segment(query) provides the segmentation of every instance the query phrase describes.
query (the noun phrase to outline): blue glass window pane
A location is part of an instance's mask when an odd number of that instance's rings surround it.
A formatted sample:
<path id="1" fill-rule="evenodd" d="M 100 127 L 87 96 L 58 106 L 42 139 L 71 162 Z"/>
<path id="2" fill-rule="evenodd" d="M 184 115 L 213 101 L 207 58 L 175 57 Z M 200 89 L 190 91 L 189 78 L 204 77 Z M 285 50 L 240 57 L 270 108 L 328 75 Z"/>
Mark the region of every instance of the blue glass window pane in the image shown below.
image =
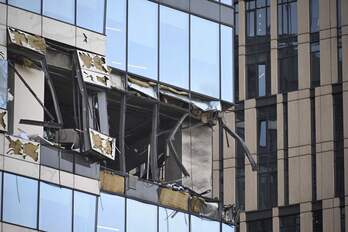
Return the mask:
<path id="1" fill-rule="evenodd" d="M 200 93 L 217 98 L 219 98 L 219 26 L 218 24 L 192 15 L 191 20 L 191 90 Z"/>
<path id="2" fill-rule="evenodd" d="M 258 9 L 256 12 L 256 31 L 257 35 L 260 36 L 266 35 L 266 8 L 261 8 L 263 9 Z"/>
<path id="3" fill-rule="evenodd" d="M 104 4 L 105 0 L 77 0 L 77 26 L 78 26 L 95 31 L 101 33 L 103 33 L 104 23 Z"/>
<path id="4" fill-rule="evenodd" d="M 200 218 L 195 216 L 191 216 L 191 231 L 194 232 L 219 232 L 220 230 L 220 223 L 216 221 L 211 220 L 204 218 Z"/>
<path id="5" fill-rule="evenodd" d="M 258 96 L 265 96 L 266 94 L 266 67 L 263 63 L 262 65 L 258 65 Z"/>
<path id="6" fill-rule="evenodd" d="M 42 182 L 40 185 L 40 200 L 39 223 L 39 229 L 52 232 L 71 231 L 72 211 L 72 190 L 48 184 Z"/>
<path id="7" fill-rule="evenodd" d="M 0 108 L 6 109 L 7 107 L 7 98 L 8 88 L 7 84 L 8 80 L 8 70 L 7 61 L 2 59 L 0 59 Z"/>
<path id="8" fill-rule="evenodd" d="M 221 26 L 221 92 L 221 99 L 229 102 L 233 102 L 234 101 L 233 96 L 234 98 L 234 73 L 233 69 L 234 65 L 233 44 L 233 29 L 229 27 L 222 25 Z"/>
<path id="9" fill-rule="evenodd" d="M 159 207 L 159 232 L 170 232 L 174 231 L 187 232 L 189 231 L 189 219 L 187 214 L 164 208 Z"/>
<path id="10" fill-rule="evenodd" d="M 255 36 L 255 24 L 254 26 L 255 20 L 254 22 L 255 18 L 254 19 L 255 15 L 255 12 L 253 11 L 247 13 L 247 24 L 248 36 L 251 37 Z"/>
<path id="11" fill-rule="evenodd" d="M 294 2 L 290 4 L 290 15 L 289 15 L 291 18 L 291 32 L 292 34 L 296 34 L 297 32 L 297 2 Z"/>
<path id="12" fill-rule="evenodd" d="M 4 173 L 4 177 L 3 204 L 3 220 L 7 222 L 16 224 L 32 228 L 36 228 L 37 224 L 38 186 L 38 181 L 33 180 L 28 178 L 18 176 L 6 173 Z"/>
<path id="13" fill-rule="evenodd" d="M 189 83 L 189 18 L 188 14 L 172 9 L 167 7 L 161 6 L 160 11 L 160 80 L 169 84 L 183 88 L 188 89 Z"/>
<path id="14" fill-rule="evenodd" d="M 30 11 L 37 13 L 40 13 L 41 11 L 41 0 L 8 0 L 8 4 Z"/>
<path id="15" fill-rule="evenodd" d="M 222 3 L 229 5 L 232 5 L 232 0 L 221 0 L 221 4 Z"/>
<path id="16" fill-rule="evenodd" d="M 260 122 L 259 135 L 259 145 L 263 147 L 266 147 L 267 143 L 266 145 L 266 121 L 262 121 Z"/>
<path id="17" fill-rule="evenodd" d="M 125 71 L 126 55 L 126 0 L 108 0 L 107 3 L 106 31 L 107 47 L 106 53 L 108 65 Z"/>
<path id="18" fill-rule="evenodd" d="M 153 205 L 142 203 L 134 200 L 128 199 L 127 200 L 127 232 L 137 232 L 141 231 L 152 232 L 156 232 L 157 230 L 157 207 Z"/>
<path id="19" fill-rule="evenodd" d="M 319 30 L 319 0 L 310 0 L 311 16 L 311 32 L 318 32 Z M 339 13 L 340 9 L 340 8 L 337 8 Z M 338 0 L 337 2 L 339 2 Z"/>
<path id="20" fill-rule="evenodd" d="M 147 77 L 152 79 L 157 80 L 157 65 L 158 59 L 157 55 L 158 43 L 158 28 L 157 24 L 158 18 L 158 9 L 157 4 L 150 2 L 146 0 L 133 0 L 129 2 L 129 13 L 128 17 L 129 21 L 128 30 L 128 71 L 139 75 Z"/>
<path id="21" fill-rule="evenodd" d="M 74 24 L 75 18 L 75 1 L 73 0 L 58 0 L 60 1 L 54 0 L 43 0 L 43 14 L 50 17 L 67 22 L 73 24 Z"/>
<path id="22" fill-rule="evenodd" d="M 99 198 L 98 205 L 98 217 L 97 232 L 106 232 L 117 231 L 121 232 L 125 231 L 125 198 L 105 193 L 101 193 Z"/>
<path id="23" fill-rule="evenodd" d="M 74 223 L 73 221 L 74 227 L 74 232 L 91 232 L 95 231 L 96 211 L 96 196 L 76 191 L 74 191 Z"/>
<path id="24" fill-rule="evenodd" d="M 222 232 L 234 232 L 235 230 L 236 229 L 232 226 L 226 224 L 222 224 Z"/>

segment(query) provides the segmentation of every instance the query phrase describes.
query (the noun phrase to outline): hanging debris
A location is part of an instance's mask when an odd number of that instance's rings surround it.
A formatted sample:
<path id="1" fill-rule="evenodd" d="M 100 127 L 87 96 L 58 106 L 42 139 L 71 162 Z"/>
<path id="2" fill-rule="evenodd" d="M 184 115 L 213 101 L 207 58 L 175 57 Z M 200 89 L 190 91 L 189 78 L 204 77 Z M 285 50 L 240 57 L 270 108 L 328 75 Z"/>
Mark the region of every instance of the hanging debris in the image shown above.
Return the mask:
<path id="1" fill-rule="evenodd" d="M 78 50 L 77 53 L 80 67 L 82 75 L 84 82 L 106 88 L 111 88 L 110 73 L 110 71 L 106 64 L 106 61 L 104 56 L 102 56 L 83 51 Z"/>
<path id="2" fill-rule="evenodd" d="M 115 159 L 115 155 L 116 139 L 110 137 L 92 129 L 89 129 L 89 133 L 90 137 L 92 151 L 93 150 L 95 151 L 104 157 L 106 157 L 113 160 Z"/>
<path id="3" fill-rule="evenodd" d="M 40 157 L 40 144 L 39 144 L 35 142 L 29 141 L 16 137 L 8 135 L 6 135 L 5 146 L 5 154 L 11 156 L 15 156 L 16 158 L 20 158 L 29 161 L 37 163 L 39 163 Z"/>

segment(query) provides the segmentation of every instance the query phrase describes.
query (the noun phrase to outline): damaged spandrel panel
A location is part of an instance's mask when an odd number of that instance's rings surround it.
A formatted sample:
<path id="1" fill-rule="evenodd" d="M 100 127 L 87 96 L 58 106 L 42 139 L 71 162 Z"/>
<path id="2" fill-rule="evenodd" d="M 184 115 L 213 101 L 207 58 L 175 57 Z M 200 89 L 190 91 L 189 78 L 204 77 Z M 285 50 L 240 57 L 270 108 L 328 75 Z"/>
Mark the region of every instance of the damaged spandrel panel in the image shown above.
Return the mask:
<path id="1" fill-rule="evenodd" d="M 112 160 L 116 159 L 115 158 L 115 153 L 116 141 L 115 139 L 101 133 L 92 129 L 89 129 L 90 138 L 91 144 L 91 148 L 95 151 L 99 153 L 99 154 Z"/>
<path id="2" fill-rule="evenodd" d="M 103 56 L 82 51 L 77 51 L 81 72 L 84 81 L 88 83 L 107 88 L 111 88 L 110 73 L 110 71 L 106 63 L 105 57 Z"/>
<path id="3" fill-rule="evenodd" d="M 22 159 L 33 162 L 38 163 L 40 162 L 40 144 L 39 144 L 35 142 L 25 140 L 14 136 L 6 135 L 5 144 L 5 155 L 13 157 L 20 159 Z"/>
<path id="4" fill-rule="evenodd" d="M 9 27 L 8 30 L 9 38 L 9 42 L 18 46 L 27 48 L 41 54 L 45 54 L 46 52 L 47 46 L 44 38 L 40 37 L 41 36 L 34 35 Z"/>
<path id="5" fill-rule="evenodd" d="M 1 59 L 0 57 L 0 108 L 5 109 L 7 108 L 8 90 L 7 88 L 8 84 L 8 67 L 7 60 Z"/>

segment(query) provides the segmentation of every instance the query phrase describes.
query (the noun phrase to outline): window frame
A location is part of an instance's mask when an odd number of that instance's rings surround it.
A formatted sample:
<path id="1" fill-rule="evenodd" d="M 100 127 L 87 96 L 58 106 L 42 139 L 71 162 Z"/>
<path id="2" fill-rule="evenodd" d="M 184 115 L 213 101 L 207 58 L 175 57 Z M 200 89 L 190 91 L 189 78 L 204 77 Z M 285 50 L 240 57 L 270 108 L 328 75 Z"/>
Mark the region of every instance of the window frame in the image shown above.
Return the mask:
<path id="1" fill-rule="evenodd" d="M 246 1 L 246 34 L 247 40 L 253 38 L 257 37 L 255 38 L 269 37 L 270 35 L 270 1 L 268 0 L 260 0 L 265 2 L 264 6 L 258 6 L 258 1 L 261 1 L 259 0 L 248 0 L 250 1 Z M 258 12 L 263 11 L 261 10 L 265 10 L 265 14 L 264 18 L 265 28 L 264 34 L 258 34 L 258 23 L 257 25 L 258 19 L 257 20 Z M 251 29 L 248 21 L 251 17 L 253 21 L 253 35 L 249 35 L 249 29 Z M 251 6 L 250 2 L 254 2 L 253 6 Z M 250 16 L 253 15 L 252 17 Z"/>

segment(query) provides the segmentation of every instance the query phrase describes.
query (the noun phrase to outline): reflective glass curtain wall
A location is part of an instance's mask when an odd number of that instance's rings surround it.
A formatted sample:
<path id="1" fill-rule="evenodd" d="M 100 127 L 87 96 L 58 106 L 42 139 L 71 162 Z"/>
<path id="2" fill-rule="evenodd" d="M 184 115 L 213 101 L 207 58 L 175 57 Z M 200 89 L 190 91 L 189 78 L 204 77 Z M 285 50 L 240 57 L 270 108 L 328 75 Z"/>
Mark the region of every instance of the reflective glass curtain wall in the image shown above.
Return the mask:
<path id="1" fill-rule="evenodd" d="M 157 69 L 158 53 L 158 5 L 152 2 L 145 0 L 130 0 L 128 3 L 128 71 L 132 73 L 146 77 L 154 80 L 158 79 Z"/>
<path id="2" fill-rule="evenodd" d="M 246 48 L 247 75 L 246 88 L 247 92 L 246 94 L 247 98 L 251 98 L 267 96 L 270 94 L 271 81 L 270 76 L 270 0 L 248 0 L 246 3 L 246 23 L 247 27 Z"/>
<path id="3" fill-rule="evenodd" d="M 271 208 L 277 205 L 277 147 L 276 106 L 268 106 L 257 109 L 258 126 L 258 135 L 257 160 L 259 168 L 258 173 L 258 209 L 266 209 Z"/>
<path id="4" fill-rule="evenodd" d="M 38 195 L 38 181 L 23 177 L 7 173 L 4 173 L 3 186 L 4 186 L 3 193 L 3 206 L 2 211 L 3 221 L 16 224 L 27 227 L 33 228 L 37 228 L 37 217 Z"/>
<path id="5" fill-rule="evenodd" d="M 43 7 L 42 5 L 43 11 L 43 15 L 57 19 L 72 24 L 74 24 L 75 20 L 75 0 L 58 0 L 60 1 L 54 0 L 44 0 L 43 2 L 42 0 Z"/>
<path id="6" fill-rule="evenodd" d="M 191 16 L 191 42 L 190 40 L 191 48 L 191 90 L 195 92 L 204 94 L 215 98 L 219 98 L 219 28 L 219 24 L 195 16 Z"/>
<path id="7" fill-rule="evenodd" d="M 160 6 L 160 81 L 163 82 L 186 89 L 190 88 L 189 87 L 189 15 L 183 12 L 169 8 L 164 6 Z"/>
<path id="8" fill-rule="evenodd" d="M 91 29 L 89 30 L 95 31 L 100 33 L 104 33 L 104 20 L 105 0 L 76 0 L 77 10 L 76 20 L 77 20 L 76 24 L 81 27 Z"/>
<path id="9" fill-rule="evenodd" d="M 221 57 L 221 100 L 223 100 L 229 102 L 234 102 L 234 68 L 233 70 L 234 64 L 234 55 L 233 51 L 234 41 L 233 29 L 230 27 L 226 27 L 228 26 L 221 25 L 221 49 L 220 53 Z"/>
<path id="10" fill-rule="evenodd" d="M 298 26 L 297 13 L 297 0 L 278 0 L 278 49 L 279 47 L 278 56 L 278 64 L 279 92 L 284 92 L 293 91 L 298 89 L 298 62 L 297 39 L 297 30 Z"/>
<path id="11" fill-rule="evenodd" d="M 39 229 L 45 231 L 56 232 L 67 231 L 65 232 L 71 231 L 72 227 L 72 190 L 65 188 L 41 182 L 40 185 L 40 192 L 39 223 Z"/>
<path id="12" fill-rule="evenodd" d="M 127 69 L 126 68 L 126 10 L 127 0 L 107 0 L 106 25 L 105 31 L 106 31 L 107 48 L 106 50 L 107 62 L 109 66 L 123 70 Z"/>

